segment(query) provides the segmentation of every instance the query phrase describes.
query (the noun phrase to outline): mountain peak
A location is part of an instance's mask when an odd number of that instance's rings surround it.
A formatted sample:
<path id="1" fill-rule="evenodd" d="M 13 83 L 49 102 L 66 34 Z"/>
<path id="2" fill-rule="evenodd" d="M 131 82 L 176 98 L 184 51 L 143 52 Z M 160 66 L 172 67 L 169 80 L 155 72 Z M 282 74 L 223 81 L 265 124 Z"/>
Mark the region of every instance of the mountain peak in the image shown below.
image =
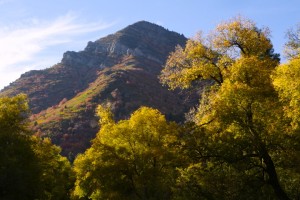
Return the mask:
<path id="1" fill-rule="evenodd" d="M 150 22 L 142 20 L 143 21 L 139 21 L 132 24 L 123 29 L 123 31 L 125 31 L 131 28 L 134 28 L 140 30 L 150 30 L 154 31 L 152 30 L 163 31 L 168 31 L 168 30 L 161 26 L 157 24 Z"/>
<path id="2" fill-rule="evenodd" d="M 154 23 L 148 21 L 142 20 L 140 21 L 138 21 L 128 26 L 157 26 L 162 28 L 164 28 Z"/>
<path id="3" fill-rule="evenodd" d="M 86 48 L 82 52 L 68 51 L 64 54 L 61 62 L 44 70 L 27 72 L 12 84 L 0 92 L 0 96 L 12 96 L 19 93 L 28 94 L 30 107 L 33 114 L 31 118 L 35 129 L 43 136 L 51 137 L 54 143 L 61 146 L 64 154 L 83 152 L 89 144 L 90 139 L 94 137 L 98 129 L 95 109 L 99 104 L 109 105 L 116 119 L 123 119 L 127 117 L 135 110 L 141 106 L 150 106 L 158 109 L 170 119 L 181 119 L 184 112 L 197 103 L 198 99 L 189 94 L 170 91 L 159 83 L 158 76 L 170 52 L 174 51 L 176 45 L 184 46 L 187 40 L 184 36 L 166 29 L 156 24 L 145 21 L 139 21 L 115 33 L 102 38 L 93 42 L 89 42 Z"/>
<path id="4" fill-rule="evenodd" d="M 134 31 L 138 32 L 137 33 L 149 35 L 165 35 L 163 34 L 170 36 L 177 37 L 179 36 L 184 37 L 181 33 L 181 35 L 176 32 L 172 31 L 170 31 L 162 26 L 159 25 L 154 23 L 142 20 L 128 26 L 120 31 L 119 32 L 124 34 L 125 33 L 131 33 Z"/>
<path id="5" fill-rule="evenodd" d="M 159 25 L 150 22 L 144 21 L 140 21 L 128 26 L 121 30 L 115 33 L 99 39 L 94 42 L 89 42 L 84 51 L 92 52 L 96 54 L 101 54 L 106 53 L 112 55 L 130 55 L 142 57 L 145 56 L 157 62 L 161 65 L 163 65 L 165 60 L 170 52 L 174 50 L 174 44 L 178 44 L 184 46 L 187 39 L 184 36 L 172 31 L 170 31 Z"/>
<path id="6" fill-rule="evenodd" d="M 167 29 L 157 24 L 150 22 L 142 20 L 132 24 L 117 32 L 116 35 L 129 34 L 135 33 L 136 34 L 143 34 L 140 36 L 144 36 L 145 37 L 151 35 L 166 35 L 176 37 L 180 36 L 184 38 L 185 38 L 184 36 L 172 31 L 170 31 Z"/>

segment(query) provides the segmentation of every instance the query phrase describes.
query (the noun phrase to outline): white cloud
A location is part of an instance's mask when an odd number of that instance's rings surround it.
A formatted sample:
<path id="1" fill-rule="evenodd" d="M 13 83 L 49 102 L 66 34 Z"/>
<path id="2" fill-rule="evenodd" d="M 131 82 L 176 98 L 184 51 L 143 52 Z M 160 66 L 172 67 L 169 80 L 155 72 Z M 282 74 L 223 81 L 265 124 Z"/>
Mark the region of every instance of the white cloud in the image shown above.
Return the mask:
<path id="1" fill-rule="evenodd" d="M 79 23 L 77 17 L 73 14 L 68 14 L 58 18 L 53 21 L 43 21 L 36 19 L 24 20 L 21 22 L 5 27 L 0 27 L 0 89 L 14 80 L 19 77 L 21 73 L 23 73 L 29 69 L 34 69 L 37 63 L 46 65 L 47 68 L 50 64 L 56 64 L 47 62 L 47 61 L 52 61 L 52 58 L 37 58 L 36 56 L 41 53 L 45 55 L 48 48 L 72 42 L 78 36 L 108 28 L 114 24 L 110 23 Z M 0 4 L 7 0 L 0 0 Z M 23 66 L 25 62 L 28 66 Z"/>

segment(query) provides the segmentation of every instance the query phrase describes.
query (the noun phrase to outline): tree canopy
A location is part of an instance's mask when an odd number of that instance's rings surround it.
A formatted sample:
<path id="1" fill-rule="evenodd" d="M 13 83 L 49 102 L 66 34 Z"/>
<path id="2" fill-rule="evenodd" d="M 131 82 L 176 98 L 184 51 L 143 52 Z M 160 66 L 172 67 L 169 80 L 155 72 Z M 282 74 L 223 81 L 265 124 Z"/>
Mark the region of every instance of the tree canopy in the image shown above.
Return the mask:
<path id="1" fill-rule="evenodd" d="M 300 23 L 294 28 L 292 28 L 288 30 L 286 36 L 288 40 L 285 45 L 285 50 L 284 52 L 287 58 L 291 59 L 292 58 L 299 57 L 300 53 Z"/>
<path id="2" fill-rule="evenodd" d="M 71 167 L 69 161 L 61 156 L 59 148 L 51 144 L 50 139 L 41 139 L 30 135 L 32 134 L 28 127 L 28 122 L 27 118 L 29 113 L 26 95 L 19 95 L 10 98 L 6 97 L 0 98 L 0 183 L 0 199 L 20 199 L 24 200 L 41 199 L 69 199 L 69 191 L 72 187 L 71 176 Z"/>
<path id="3" fill-rule="evenodd" d="M 78 156 L 74 164 L 74 168 L 77 175 L 76 186 L 74 194 L 79 197 L 87 197 L 93 199 L 170 199 L 171 193 L 171 187 L 174 183 L 174 174 L 177 163 L 175 161 L 176 154 L 172 145 L 177 141 L 177 126 L 172 123 L 168 123 L 163 115 L 157 110 L 145 107 L 143 107 L 134 112 L 128 120 L 122 120 L 117 123 L 113 121 L 110 111 L 100 106 L 98 109 L 98 114 L 100 118 L 101 129 L 97 136 L 93 141 L 93 146 L 82 155 Z"/>
<path id="4" fill-rule="evenodd" d="M 199 163 L 182 170 L 183 176 L 188 177 L 185 173 L 195 173 L 202 176 L 201 169 L 208 167 L 214 171 L 218 170 L 217 176 L 222 174 L 222 171 L 226 171 L 225 176 L 220 181 L 229 176 L 228 181 L 232 180 L 235 185 L 237 181 L 248 180 L 240 185 L 252 183 L 257 190 L 252 195 L 254 199 L 274 198 L 283 199 L 295 198 L 299 193 L 293 193 L 299 185 L 299 180 L 286 178 L 287 173 L 295 177 L 299 176 L 298 172 L 293 174 L 291 159 L 295 159 L 298 154 L 299 138 L 296 133 L 290 131 L 290 119 L 286 117 L 286 110 L 282 102 L 283 98 L 290 98 L 289 88 L 280 89 L 281 86 L 285 88 L 280 79 L 286 79 L 286 81 L 292 81 L 287 73 L 281 74 L 285 67 L 278 68 L 274 84 L 281 92 L 280 96 L 275 89 L 271 77 L 279 65 L 279 56 L 274 53 L 272 44 L 269 38 L 269 29 L 260 29 L 250 20 L 239 17 L 221 24 L 206 38 L 196 40 L 190 40 L 185 48 L 178 48 L 169 58 L 166 66 L 162 72 L 161 79 L 163 83 L 168 85 L 172 88 L 179 87 L 185 88 L 192 86 L 193 82 L 205 79 L 211 79 L 215 83 L 204 93 L 197 113 L 194 120 L 209 136 L 206 142 L 213 146 L 206 147 L 210 149 L 209 153 L 200 152 L 198 156 Z M 200 180 L 204 179 L 202 183 L 197 183 L 200 191 L 206 188 L 205 184 L 211 184 L 202 177 L 196 177 Z M 242 191 L 235 191 L 236 198 L 240 200 Z M 226 164 L 220 172 L 220 162 Z M 216 197 L 217 192 L 210 192 L 211 197 Z M 292 93 L 296 95 L 298 89 L 293 89 Z M 226 198 L 230 198 L 233 194 L 228 193 Z M 252 187 L 246 187 L 249 193 Z M 297 65 L 297 60 L 292 62 Z M 218 184 L 218 178 L 214 184 Z M 285 99 L 290 102 L 293 100 Z M 289 150 L 289 156 L 286 155 Z"/>

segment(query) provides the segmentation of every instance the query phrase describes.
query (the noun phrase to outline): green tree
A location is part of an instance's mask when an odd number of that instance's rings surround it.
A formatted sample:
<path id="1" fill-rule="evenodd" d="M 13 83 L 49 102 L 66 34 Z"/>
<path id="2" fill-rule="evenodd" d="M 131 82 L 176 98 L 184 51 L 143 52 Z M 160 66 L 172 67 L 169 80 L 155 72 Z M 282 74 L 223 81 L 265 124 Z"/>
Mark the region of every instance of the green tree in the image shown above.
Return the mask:
<path id="1" fill-rule="evenodd" d="M 28 122 L 27 118 L 29 114 L 27 99 L 25 95 L 18 95 L 12 98 L 6 97 L 0 98 L 0 184 L 0 198 L 9 200 L 11 199 L 16 200 L 20 199 L 24 200 L 41 199 L 68 199 L 68 188 L 70 188 L 70 173 L 71 169 L 69 163 L 66 159 L 59 155 L 59 149 L 53 145 L 49 140 L 43 140 L 30 136 L 31 132 L 28 128 Z"/>
<path id="2" fill-rule="evenodd" d="M 2 135 L 9 134 L 11 135 L 16 134 L 28 135 L 30 133 L 27 128 L 28 126 L 28 122 L 27 118 L 29 115 L 29 109 L 27 100 L 26 95 L 22 94 L 20 94 L 13 98 L 5 97 L 0 98 L 0 130 Z"/>
<path id="3" fill-rule="evenodd" d="M 196 185 L 203 195 L 202 189 L 208 188 L 206 184 L 220 184 L 224 186 L 222 191 L 212 191 L 204 190 L 210 194 L 206 199 L 218 199 L 218 194 L 222 194 L 224 199 L 240 199 L 243 193 L 249 194 L 248 198 L 259 199 L 273 198 L 286 199 L 299 197 L 295 189 L 299 181 L 297 173 L 287 165 L 292 157 L 298 156 L 296 147 L 300 140 L 289 132 L 289 120 L 284 117 L 284 108 L 273 86 L 270 76 L 279 64 L 279 55 L 274 53 L 269 37 L 269 29 L 258 29 L 254 22 L 239 17 L 220 24 L 206 39 L 201 38 L 196 41 L 189 41 L 185 49 L 178 48 L 169 58 L 166 66 L 162 72 L 161 79 L 163 83 L 168 85 L 172 88 L 178 87 L 185 88 L 191 86 L 193 82 L 205 79 L 210 79 L 215 83 L 204 93 L 197 113 L 194 120 L 197 124 L 207 135 L 206 148 L 196 154 L 197 164 L 193 163 L 190 167 L 181 170 L 181 179 L 183 183 L 188 183 L 186 188 Z M 200 171 L 214 173 L 210 178 L 205 180 L 205 174 Z M 188 174 L 200 183 L 187 181 Z M 231 190 L 235 187 L 224 187 L 230 185 L 238 185 L 245 187 L 237 187 L 238 190 Z M 287 174 L 293 174 L 295 179 L 286 178 Z M 225 178 L 228 182 L 223 184 Z M 289 188 L 293 184 L 293 188 Z"/>
<path id="4" fill-rule="evenodd" d="M 39 185 L 37 184 L 41 170 L 36 166 L 37 160 L 34 153 L 31 148 L 30 138 L 27 136 L 29 132 L 26 128 L 27 126 L 26 117 L 28 114 L 28 106 L 25 95 L 19 95 L 11 99 L 7 97 L 0 98 L 0 150 L 0 195 L 2 199 L 34 199 L 38 197 Z"/>
<path id="5" fill-rule="evenodd" d="M 47 138 L 43 139 L 35 137 L 31 138 L 32 143 L 31 147 L 32 147 L 34 153 L 37 160 L 36 164 L 39 168 L 41 172 L 38 182 L 41 191 L 41 195 L 40 199 L 47 200 L 66 200 L 70 198 L 70 193 L 73 186 L 74 181 L 73 174 L 71 168 L 70 162 L 64 157 L 60 155 L 61 149 L 51 143 L 50 139 Z"/>
<path id="6" fill-rule="evenodd" d="M 154 109 L 143 107 L 134 112 L 128 120 L 122 120 L 117 123 L 113 121 L 111 112 L 100 106 L 98 112 L 101 128 L 97 136 L 93 141 L 92 147 L 83 154 L 77 157 L 74 163 L 74 169 L 76 173 L 76 185 L 74 193 L 75 198 L 106 199 L 171 199 L 171 188 L 174 184 L 176 171 L 175 169 L 178 163 L 173 161 L 176 157 L 175 151 L 172 146 L 177 140 L 177 126 L 172 123 L 168 123 L 163 115 Z"/>
<path id="7" fill-rule="evenodd" d="M 1 134 L 1 132 L 0 137 L 0 198 L 6 200 L 20 199 L 29 200 L 38 198 L 40 195 L 41 188 L 39 184 L 39 180 L 41 172 L 41 169 L 37 166 L 38 160 L 31 148 L 31 142 L 29 138 L 22 135 Z"/>

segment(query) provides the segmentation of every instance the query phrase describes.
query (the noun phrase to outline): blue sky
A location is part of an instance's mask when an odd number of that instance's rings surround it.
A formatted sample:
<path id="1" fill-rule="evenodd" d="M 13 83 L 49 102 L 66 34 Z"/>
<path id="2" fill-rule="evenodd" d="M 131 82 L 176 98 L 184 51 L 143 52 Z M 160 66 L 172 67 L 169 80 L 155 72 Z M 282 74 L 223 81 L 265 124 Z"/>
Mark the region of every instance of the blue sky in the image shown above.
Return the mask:
<path id="1" fill-rule="evenodd" d="M 272 32 L 272 40 L 276 53 L 282 53 L 282 47 L 285 41 L 285 34 L 287 30 L 300 22 L 300 0 L 192 0 L 85 0 L 53 0 L 49 1 L 27 0 L 0 0 L 0 89 L 17 79 L 23 73 L 29 70 L 46 68 L 58 63 L 61 59 L 64 52 L 68 50 L 78 51 L 84 49 L 88 41 L 93 41 L 109 34 L 117 31 L 137 21 L 144 20 L 159 24 L 169 29 L 183 34 L 187 37 L 191 37 L 199 31 L 207 33 L 215 27 L 220 22 L 231 18 L 240 15 L 251 19 L 257 23 L 259 27 L 268 26 Z"/>

